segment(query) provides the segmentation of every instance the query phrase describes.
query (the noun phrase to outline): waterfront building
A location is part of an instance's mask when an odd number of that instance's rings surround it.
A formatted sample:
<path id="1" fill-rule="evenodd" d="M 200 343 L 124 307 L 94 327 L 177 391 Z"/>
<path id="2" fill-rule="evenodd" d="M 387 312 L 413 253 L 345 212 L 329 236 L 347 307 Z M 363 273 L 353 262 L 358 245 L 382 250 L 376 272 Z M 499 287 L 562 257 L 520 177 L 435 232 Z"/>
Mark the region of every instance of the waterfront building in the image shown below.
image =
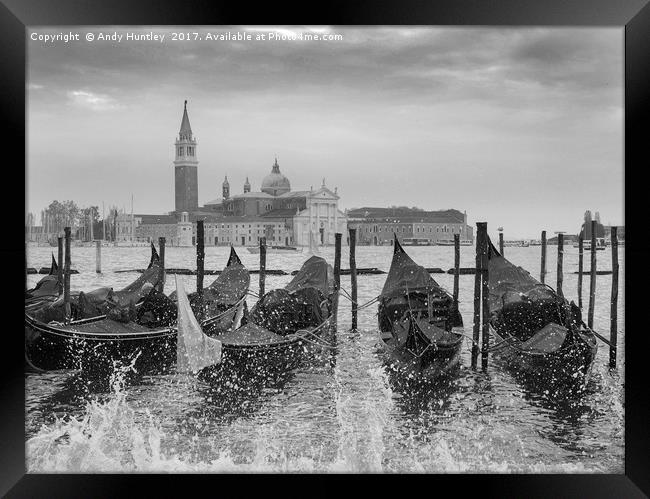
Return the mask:
<path id="1" fill-rule="evenodd" d="M 238 244 L 258 244 L 254 236 L 257 230 L 263 234 L 272 234 L 265 236 L 269 245 L 271 239 L 281 245 L 309 245 L 309 231 L 314 233 L 320 244 L 333 245 L 335 241 L 334 234 L 338 232 L 345 233 L 347 225 L 347 216 L 338 207 L 339 198 L 336 187 L 333 192 L 326 186 L 324 178 L 320 188 L 301 191 L 292 191 L 289 179 L 282 173 L 276 157 L 271 171 L 262 181 L 260 191 L 252 191 L 250 182 L 247 176 L 241 193 L 232 195 L 226 178 L 222 190 L 222 197 L 208 202 L 203 208 L 206 212 L 220 213 L 224 218 L 223 223 L 232 228 L 233 220 L 250 225 L 251 234 L 232 233 L 228 236 Z M 252 236 L 249 242 L 248 235 Z"/>
<path id="2" fill-rule="evenodd" d="M 178 245 L 178 223 L 175 217 L 170 215 L 133 214 L 119 213 L 115 218 L 116 242 L 157 242 L 159 237 L 166 237 L 166 244 L 173 245 Z"/>
<path id="3" fill-rule="evenodd" d="M 448 243 L 454 239 L 454 234 L 459 234 L 462 244 L 473 244 L 473 228 L 467 225 L 467 214 L 454 209 L 435 211 L 427 211 L 409 208 L 389 208 L 365 207 L 347 211 L 348 225 L 357 229 L 357 242 L 361 245 L 391 245 L 395 234 L 407 244 L 440 244 Z"/>

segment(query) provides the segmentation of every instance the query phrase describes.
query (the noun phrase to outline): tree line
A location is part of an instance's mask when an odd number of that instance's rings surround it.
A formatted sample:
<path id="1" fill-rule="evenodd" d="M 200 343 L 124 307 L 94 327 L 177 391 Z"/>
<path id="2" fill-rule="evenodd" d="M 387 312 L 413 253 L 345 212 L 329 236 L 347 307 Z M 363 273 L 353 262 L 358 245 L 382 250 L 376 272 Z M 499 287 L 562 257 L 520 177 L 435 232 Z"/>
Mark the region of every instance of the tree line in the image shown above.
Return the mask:
<path id="1" fill-rule="evenodd" d="M 41 212 L 40 221 L 40 231 L 49 234 L 54 238 L 63 233 L 65 227 L 71 227 L 73 237 L 86 241 L 97 239 L 115 240 L 116 232 L 116 219 L 119 212 L 117 206 L 110 206 L 105 214 L 100 213 L 99 206 L 78 207 L 75 202 L 70 200 L 62 201 L 54 200 Z M 28 214 L 28 225 L 36 225 L 34 215 Z"/>

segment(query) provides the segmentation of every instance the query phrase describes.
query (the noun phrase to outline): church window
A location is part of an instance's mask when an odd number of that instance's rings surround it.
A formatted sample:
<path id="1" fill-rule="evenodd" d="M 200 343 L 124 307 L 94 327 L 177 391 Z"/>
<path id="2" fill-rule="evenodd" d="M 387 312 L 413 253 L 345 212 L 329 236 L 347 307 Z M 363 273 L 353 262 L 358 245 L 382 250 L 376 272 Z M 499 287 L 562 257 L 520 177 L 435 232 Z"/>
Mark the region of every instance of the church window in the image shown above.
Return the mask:
<path id="1" fill-rule="evenodd" d="M 178 154 L 179 156 L 183 156 L 184 152 L 183 150 L 184 148 L 182 146 L 178 148 Z"/>

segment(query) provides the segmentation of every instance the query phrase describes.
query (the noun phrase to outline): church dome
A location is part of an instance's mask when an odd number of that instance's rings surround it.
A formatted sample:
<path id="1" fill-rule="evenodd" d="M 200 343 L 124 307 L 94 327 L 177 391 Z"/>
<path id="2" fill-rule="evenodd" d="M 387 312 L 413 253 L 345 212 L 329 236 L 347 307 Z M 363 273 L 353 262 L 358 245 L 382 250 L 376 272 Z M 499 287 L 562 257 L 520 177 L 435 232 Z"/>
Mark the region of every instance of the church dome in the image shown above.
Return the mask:
<path id="1" fill-rule="evenodd" d="M 290 183 L 287 177 L 280 173 L 279 167 L 276 157 L 272 170 L 273 171 L 262 180 L 261 191 L 271 195 L 276 196 L 283 194 L 291 190 Z"/>

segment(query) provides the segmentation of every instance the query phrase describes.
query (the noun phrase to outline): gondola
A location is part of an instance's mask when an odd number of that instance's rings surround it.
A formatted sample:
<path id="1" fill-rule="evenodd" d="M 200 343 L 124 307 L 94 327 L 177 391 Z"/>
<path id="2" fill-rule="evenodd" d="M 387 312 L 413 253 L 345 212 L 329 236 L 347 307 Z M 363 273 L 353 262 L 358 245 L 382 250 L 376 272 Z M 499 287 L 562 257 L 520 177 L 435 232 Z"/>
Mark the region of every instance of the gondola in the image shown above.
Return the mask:
<path id="1" fill-rule="evenodd" d="M 162 292 L 164 285 L 164 275 L 159 256 L 153 244 L 151 244 L 151 255 L 148 267 L 137 279 L 122 289 L 114 291 L 112 287 L 103 287 L 87 292 L 70 292 L 70 321 L 90 319 L 106 315 L 108 311 L 118 305 L 123 305 L 135 300 L 136 306 L 142 302 L 147 292 L 152 288 Z M 64 297 L 58 294 L 59 287 L 55 293 L 42 296 L 39 303 L 37 298 L 30 299 L 30 304 L 26 298 L 26 313 L 32 318 L 39 322 L 48 323 L 54 321 L 63 323 L 66 319 Z M 40 281 L 48 280 L 47 289 L 54 291 L 56 278 L 53 273 Z M 36 291 L 46 288 L 37 284 Z"/>
<path id="2" fill-rule="evenodd" d="M 432 278 L 425 268 L 415 263 L 406 253 L 395 235 L 393 256 L 389 272 L 379 299 L 378 319 L 380 332 L 387 356 L 387 363 L 392 372 L 419 382 L 435 382 L 439 378 L 451 373 L 459 366 L 463 335 L 463 321 L 451 296 Z"/>
<path id="3" fill-rule="evenodd" d="M 306 357 L 309 351 L 308 346 L 314 344 L 322 346 L 322 338 L 329 326 L 332 313 L 332 301 L 334 294 L 333 269 L 322 257 L 314 255 L 305 262 L 300 270 L 284 288 L 269 291 L 257 302 L 248 315 L 245 324 L 235 330 L 217 334 L 212 328 L 204 328 L 204 333 L 221 343 L 221 362 L 203 367 L 198 373 L 198 378 L 211 383 L 224 384 L 235 390 L 277 381 L 297 367 Z"/>
<path id="4" fill-rule="evenodd" d="M 552 393 L 580 392 L 585 388 L 592 371 L 598 347 L 595 334 L 582 321 L 580 310 L 573 302 L 569 302 L 549 286 L 539 282 L 525 270 L 512 264 L 500 254 L 493 244 L 489 241 L 488 260 L 489 284 L 490 332 L 495 341 L 490 351 L 503 362 L 506 367 L 530 386 Z"/>
<path id="5" fill-rule="evenodd" d="M 149 290 L 139 305 L 135 306 L 134 299 L 126 300 L 122 297 L 120 304 L 110 309 L 105 315 L 74 320 L 66 324 L 55 322 L 43 323 L 26 314 L 26 354 L 29 364 L 40 370 L 67 369 L 76 369 L 95 377 L 105 377 L 113 371 L 115 362 L 132 367 L 138 374 L 166 372 L 176 363 L 177 303 L 161 291 L 164 284 L 164 273 L 161 266 L 162 285 L 144 285 Z M 243 301 L 248 291 L 249 274 L 232 252 L 228 264 L 214 285 L 219 286 L 218 291 L 210 291 L 218 302 L 196 301 L 197 310 L 206 310 L 214 312 L 209 318 L 211 326 L 218 330 L 225 329 L 228 316 L 232 326 L 242 308 Z M 138 288 L 126 287 L 132 293 L 136 293 Z M 232 279 L 235 275 L 241 277 L 244 281 Z M 154 267 L 160 264 L 154 261 Z"/>
<path id="6" fill-rule="evenodd" d="M 417 264 L 408 256 L 395 235 L 393 257 L 387 278 L 379 298 L 379 328 L 391 370 L 407 377 L 423 381 L 432 381 L 451 372 L 459 365 L 463 334 L 462 318 L 454 305 L 452 297 L 432 278 L 425 268 Z"/>

